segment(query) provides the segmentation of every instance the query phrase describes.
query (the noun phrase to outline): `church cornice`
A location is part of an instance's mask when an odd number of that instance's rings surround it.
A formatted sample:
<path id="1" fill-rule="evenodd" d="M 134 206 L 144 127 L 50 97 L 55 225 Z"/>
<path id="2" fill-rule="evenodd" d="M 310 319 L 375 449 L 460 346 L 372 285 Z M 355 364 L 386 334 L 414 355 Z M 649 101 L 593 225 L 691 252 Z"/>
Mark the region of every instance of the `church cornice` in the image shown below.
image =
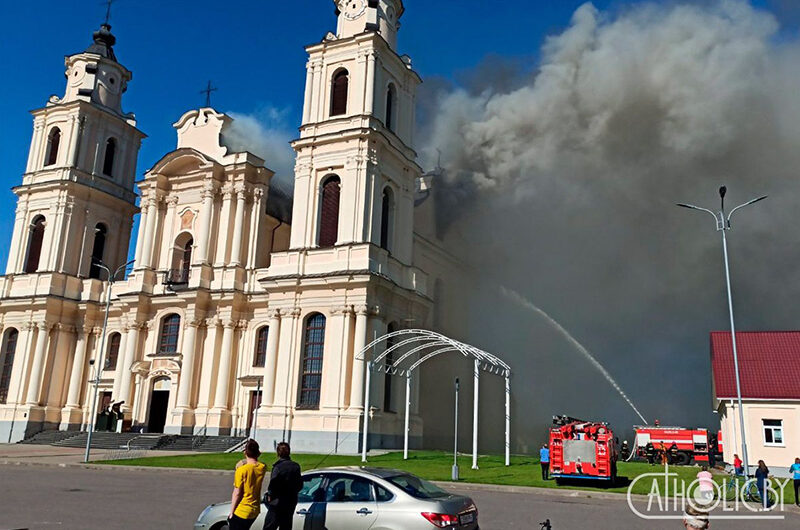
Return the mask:
<path id="1" fill-rule="evenodd" d="M 59 102 L 55 103 L 49 103 L 45 106 L 30 110 L 29 113 L 34 116 L 35 121 L 43 119 L 47 114 L 51 114 L 55 111 L 64 112 L 69 112 L 77 108 L 82 112 L 90 112 L 102 115 L 117 121 L 124 125 L 141 139 L 147 138 L 147 134 L 137 128 L 137 121 L 132 113 L 126 115 L 120 114 L 107 107 L 94 102 L 90 102 L 82 100 L 78 100 L 62 103 L 59 97 Z"/>

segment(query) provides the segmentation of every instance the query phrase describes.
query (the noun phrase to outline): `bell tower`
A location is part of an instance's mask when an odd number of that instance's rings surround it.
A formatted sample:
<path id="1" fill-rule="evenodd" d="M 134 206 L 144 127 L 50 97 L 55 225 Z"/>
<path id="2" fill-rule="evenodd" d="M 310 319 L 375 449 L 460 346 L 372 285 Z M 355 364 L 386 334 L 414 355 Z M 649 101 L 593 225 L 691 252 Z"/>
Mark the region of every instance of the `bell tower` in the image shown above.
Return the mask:
<path id="1" fill-rule="evenodd" d="M 45 107 L 33 111 L 34 127 L 26 170 L 22 184 L 13 189 L 18 198 L 15 223 L 6 274 L 58 273 L 83 277 L 99 277 L 101 270 L 92 264 L 96 258 L 113 268 L 126 261 L 133 216 L 136 212 L 134 184 L 138 151 L 144 134 L 136 128 L 135 116 L 122 111 L 122 97 L 133 74 L 118 61 L 113 48 L 116 41 L 107 22 L 92 34 L 92 41 L 87 50 L 65 57 L 66 88 L 63 97 L 51 96 Z"/>
<path id="2" fill-rule="evenodd" d="M 338 26 L 336 35 L 330 33 L 321 43 L 307 47 L 309 56 L 301 137 L 292 144 L 297 154 L 295 177 L 295 195 L 291 244 L 292 249 L 310 249 L 369 243 L 386 250 L 394 259 L 410 266 L 412 255 L 414 192 L 416 179 L 422 174 L 413 149 L 414 117 L 416 90 L 421 80 L 411 67 L 411 60 L 395 51 L 398 20 L 404 9 L 402 0 L 335 0 Z"/>

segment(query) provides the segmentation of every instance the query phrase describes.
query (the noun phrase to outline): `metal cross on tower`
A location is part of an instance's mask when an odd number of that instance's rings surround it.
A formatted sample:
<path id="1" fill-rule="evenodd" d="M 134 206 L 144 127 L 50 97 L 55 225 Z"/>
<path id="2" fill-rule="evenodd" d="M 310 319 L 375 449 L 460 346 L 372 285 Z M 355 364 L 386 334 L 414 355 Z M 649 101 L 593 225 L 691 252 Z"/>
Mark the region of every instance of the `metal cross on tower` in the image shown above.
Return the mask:
<path id="1" fill-rule="evenodd" d="M 108 25 L 110 19 L 111 13 L 111 9 L 112 5 L 116 0 L 105 0 L 105 2 L 103 2 L 106 6 L 106 13 L 104 25 Z"/>
<path id="2" fill-rule="evenodd" d="M 209 79 L 206 89 L 205 89 L 199 92 L 206 95 L 206 99 L 205 106 L 207 107 L 211 107 L 211 93 L 218 90 L 217 89 L 216 87 L 212 87 L 212 83 Z"/>

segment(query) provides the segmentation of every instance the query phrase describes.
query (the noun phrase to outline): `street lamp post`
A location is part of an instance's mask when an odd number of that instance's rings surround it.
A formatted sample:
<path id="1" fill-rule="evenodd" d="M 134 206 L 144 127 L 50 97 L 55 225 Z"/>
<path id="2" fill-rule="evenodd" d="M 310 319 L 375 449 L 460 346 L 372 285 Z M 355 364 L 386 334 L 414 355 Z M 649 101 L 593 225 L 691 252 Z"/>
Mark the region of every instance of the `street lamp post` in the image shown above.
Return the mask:
<path id="1" fill-rule="evenodd" d="M 459 469 L 457 460 L 458 446 L 458 412 L 459 382 L 459 378 L 455 378 L 455 410 L 454 429 L 455 433 L 454 438 L 454 444 L 453 465 L 451 471 L 451 477 L 453 481 L 459 481 Z"/>
<path id="2" fill-rule="evenodd" d="M 706 212 L 714 217 L 717 230 L 722 233 L 722 242 L 724 259 L 727 294 L 734 364 L 737 399 L 742 447 L 742 452 L 746 474 L 749 474 L 749 465 L 747 447 L 745 436 L 744 416 L 743 411 L 736 334 L 734 320 L 729 262 L 726 233 L 731 227 L 730 220 L 733 213 L 742 208 L 767 198 L 767 196 L 763 196 L 753 199 L 734 208 L 726 216 L 724 205 L 724 200 L 727 188 L 723 185 L 719 190 L 721 201 L 720 211 L 716 213 L 708 209 L 684 203 L 678 203 L 677 206 Z"/>
<path id="3" fill-rule="evenodd" d="M 94 376 L 92 382 L 94 386 L 91 413 L 89 418 L 88 433 L 86 445 L 84 462 L 89 462 L 92 437 L 94 430 L 99 387 L 103 366 L 103 359 L 105 348 L 107 328 L 110 308 L 111 296 L 111 288 L 118 274 L 129 266 L 135 262 L 132 260 L 119 267 L 112 273 L 110 269 L 101 261 L 93 258 L 93 263 L 99 268 L 106 271 L 108 277 L 105 294 L 105 310 L 103 326 L 100 347 L 94 370 Z"/>

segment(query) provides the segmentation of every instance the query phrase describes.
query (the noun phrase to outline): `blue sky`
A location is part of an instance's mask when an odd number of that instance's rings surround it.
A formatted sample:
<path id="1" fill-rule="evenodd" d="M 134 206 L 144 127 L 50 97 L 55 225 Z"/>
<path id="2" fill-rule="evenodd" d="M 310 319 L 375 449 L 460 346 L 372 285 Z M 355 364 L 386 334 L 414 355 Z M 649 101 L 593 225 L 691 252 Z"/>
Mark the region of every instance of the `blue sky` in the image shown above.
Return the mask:
<path id="1" fill-rule="evenodd" d="M 115 48 L 119 60 L 135 74 L 124 99 L 124 110 L 136 113 L 139 128 L 148 135 L 140 151 L 137 178 L 176 144 L 172 124 L 183 112 L 204 102 L 199 92 L 210 78 L 219 89 L 213 96 L 213 104 L 218 110 L 243 114 L 277 116 L 278 125 L 292 132 L 299 123 L 305 75 L 305 45 L 319 41 L 327 31 L 336 30 L 332 0 L 296 0 L 285 2 L 257 0 L 185 0 L 169 2 L 145 0 L 121 0 L 114 6 L 111 23 L 118 42 Z M 0 13 L 3 24 L 0 49 L 6 81 L 0 85 L 0 115 L 2 119 L 0 150 L 0 233 L 7 238 L 0 245 L 0 264 L 4 269 L 13 221 L 15 198 L 10 188 L 20 182 L 26 160 L 31 132 L 30 110 L 43 106 L 49 95 L 64 93 L 63 56 L 86 49 L 105 12 L 99 0 L 69 2 L 45 0 L 34 2 L 3 2 Z M 535 57 L 546 35 L 561 32 L 582 0 L 528 0 L 506 1 L 467 0 L 405 1 L 407 9 L 400 35 L 400 51 L 413 57 L 415 69 L 424 77 L 441 77 L 456 80 L 489 56 L 516 58 Z M 791 29 L 798 21 L 798 10 L 791 0 L 753 0 L 754 4 L 774 9 Z M 618 0 L 598 0 L 593 3 L 600 9 L 624 9 L 629 2 Z"/>

